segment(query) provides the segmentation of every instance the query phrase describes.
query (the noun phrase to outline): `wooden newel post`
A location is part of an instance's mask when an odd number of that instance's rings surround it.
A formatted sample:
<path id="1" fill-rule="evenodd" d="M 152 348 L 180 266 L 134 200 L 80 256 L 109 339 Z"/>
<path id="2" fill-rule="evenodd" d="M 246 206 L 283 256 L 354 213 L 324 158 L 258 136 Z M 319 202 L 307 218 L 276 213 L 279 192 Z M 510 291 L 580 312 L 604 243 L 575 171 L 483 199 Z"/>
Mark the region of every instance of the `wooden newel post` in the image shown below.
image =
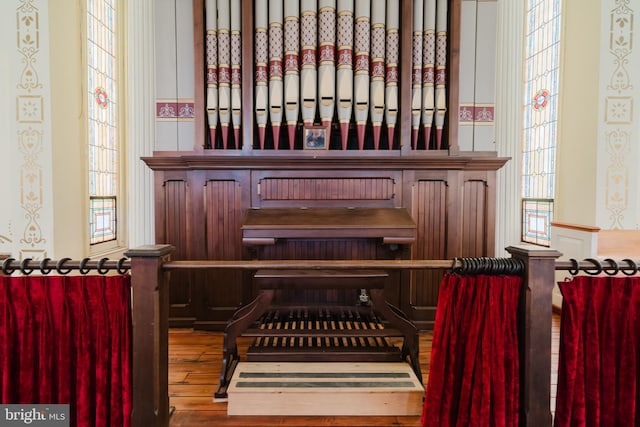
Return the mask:
<path id="1" fill-rule="evenodd" d="M 133 354 L 133 399 L 132 426 L 168 427 L 169 423 L 168 372 L 168 322 L 169 306 L 168 273 L 162 271 L 162 264 L 170 260 L 174 247 L 169 245 L 149 245 L 126 251 L 125 255 L 131 259 L 132 307 L 133 336 L 132 340 Z"/>
<path id="2" fill-rule="evenodd" d="M 552 427 L 552 419 L 550 405 L 551 371 L 552 298 L 552 294 L 555 281 L 555 260 L 562 254 L 555 250 L 526 245 L 527 246 L 511 246 L 505 249 L 515 258 L 522 259 L 526 266 L 523 288 L 521 293 L 518 317 L 519 329 L 520 363 L 520 427 Z"/>

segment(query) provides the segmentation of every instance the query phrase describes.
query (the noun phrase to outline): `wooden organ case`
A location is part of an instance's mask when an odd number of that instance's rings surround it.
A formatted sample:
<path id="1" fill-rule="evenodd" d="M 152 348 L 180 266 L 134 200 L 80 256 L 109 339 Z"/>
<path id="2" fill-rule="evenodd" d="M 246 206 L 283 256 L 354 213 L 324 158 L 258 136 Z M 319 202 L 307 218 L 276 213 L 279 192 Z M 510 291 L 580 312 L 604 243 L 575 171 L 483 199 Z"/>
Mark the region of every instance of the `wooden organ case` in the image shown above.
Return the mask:
<path id="1" fill-rule="evenodd" d="M 311 1 L 261 0 L 193 0 L 195 64 L 195 140 L 192 152 L 157 152 L 143 159 L 155 174 L 156 243 L 167 243 L 176 246 L 175 259 L 241 260 L 255 257 L 250 245 L 243 244 L 243 220 L 252 209 L 396 208 L 406 210 L 415 223 L 415 242 L 400 250 L 352 236 L 332 240 L 292 241 L 259 249 L 266 259 L 392 259 L 398 256 L 415 259 L 494 256 L 495 214 L 495 175 L 508 159 L 497 157 L 495 152 L 460 151 L 458 140 L 458 97 L 461 0 Z M 178 271 L 170 277 L 170 324 L 222 331 L 236 310 L 256 297 L 251 272 L 222 270 L 218 271 Z M 441 271 L 389 272 L 386 300 L 400 308 L 419 329 L 433 325 Z M 309 129 L 324 128 L 325 149 L 304 148 Z"/>

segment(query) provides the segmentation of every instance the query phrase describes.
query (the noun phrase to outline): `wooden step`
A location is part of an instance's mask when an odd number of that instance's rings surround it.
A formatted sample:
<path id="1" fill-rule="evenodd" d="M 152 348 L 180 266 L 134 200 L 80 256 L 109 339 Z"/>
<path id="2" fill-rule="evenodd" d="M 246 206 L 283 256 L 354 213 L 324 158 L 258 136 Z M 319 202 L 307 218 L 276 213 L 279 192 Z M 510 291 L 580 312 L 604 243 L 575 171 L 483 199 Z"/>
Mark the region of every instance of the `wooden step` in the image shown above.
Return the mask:
<path id="1" fill-rule="evenodd" d="M 318 363 L 296 362 L 239 362 L 236 368 L 228 389 L 228 415 L 296 415 L 319 416 L 413 416 L 421 414 L 424 394 L 424 387 L 417 378 L 409 364 L 402 362 L 387 363 L 363 362 L 344 363 L 340 362 Z"/>

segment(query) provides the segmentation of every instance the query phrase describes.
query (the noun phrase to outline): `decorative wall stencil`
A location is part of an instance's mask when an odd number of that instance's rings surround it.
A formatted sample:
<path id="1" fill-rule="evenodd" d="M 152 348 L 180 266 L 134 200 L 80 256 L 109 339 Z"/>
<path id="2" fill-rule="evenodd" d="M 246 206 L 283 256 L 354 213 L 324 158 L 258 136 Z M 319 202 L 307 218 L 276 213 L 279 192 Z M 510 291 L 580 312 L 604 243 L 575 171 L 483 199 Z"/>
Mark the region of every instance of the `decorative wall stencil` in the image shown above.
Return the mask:
<path id="1" fill-rule="evenodd" d="M 39 79 L 37 69 L 40 50 L 40 33 L 39 10 L 34 0 L 22 0 L 16 11 L 17 33 L 17 50 L 24 66 L 20 79 L 17 85 L 16 112 L 18 149 L 22 156 L 22 162 L 20 166 L 20 205 L 26 220 L 19 242 L 29 247 L 21 249 L 21 253 L 30 252 L 41 255 L 45 251 L 37 246 L 46 243 L 40 223 L 43 204 L 43 168 L 41 162 L 41 156 L 43 149 L 44 113 L 43 86 Z"/>
<path id="2" fill-rule="evenodd" d="M 611 75 L 608 90 L 621 91 L 632 88 L 627 67 L 629 63 L 629 57 L 632 51 L 633 31 L 633 12 L 629 7 L 630 0 L 618 0 L 615 2 L 617 6 L 611 13 L 610 18 L 610 31 L 609 48 L 610 52 L 613 56 L 613 64 L 615 68 Z"/>
<path id="3" fill-rule="evenodd" d="M 637 136 L 633 136 L 634 106 L 634 90 L 628 69 L 633 54 L 634 12 L 630 6 L 631 0 L 613 0 L 614 6 L 609 15 L 609 34 L 608 43 L 610 64 L 602 63 L 606 68 L 603 74 L 608 76 L 608 83 L 603 89 L 604 114 L 603 133 L 604 137 L 602 154 L 607 164 L 601 171 L 605 184 L 603 197 L 605 198 L 605 211 L 600 214 L 603 224 L 598 224 L 605 228 L 618 229 L 633 228 L 636 215 L 629 211 L 629 181 L 635 181 L 634 170 L 630 169 L 628 163 L 633 157 L 631 150 L 631 141 Z"/>
<path id="4" fill-rule="evenodd" d="M 162 100 L 158 99 L 156 102 L 156 121 L 192 121 L 194 118 L 194 104 L 193 100 Z"/>
<path id="5" fill-rule="evenodd" d="M 492 104 L 460 104 L 459 109 L 459 125 L 494 125 L 495 106 Z"/>
<path id="6" fill-rule="evenodd" d="M 631 124 L 633 115 L 633 99 L 630 97 L 620 97 L 610 96 L 605 99 L 605 122 L 608 124 Z"/>
<path id="7" fill-rule="evenodd" d="M 631 135 L 625 131 L 611 131 L 606 134 L 606 147 L 610 162 L 607 168 L 606 173 L 607 184 L 605 196 L 607 201 L 607 206 L 611 228 L 624 228 L 622 221 L 624 217 L 623 213 L 626 209 L 628 204 L 628 193 L 629 171 L 625 164 L 625 159 L 630 155 Z"/>
<path id="8" fill-rule="evenodd" d="M 16 109 L 17 114 L 16 120 L 21 123 L 41 123 L 43 120 L 43 100 L 41 96 L 35 95 L 23 95 L 17 97 L 16 104 L 17 102 Z"/>

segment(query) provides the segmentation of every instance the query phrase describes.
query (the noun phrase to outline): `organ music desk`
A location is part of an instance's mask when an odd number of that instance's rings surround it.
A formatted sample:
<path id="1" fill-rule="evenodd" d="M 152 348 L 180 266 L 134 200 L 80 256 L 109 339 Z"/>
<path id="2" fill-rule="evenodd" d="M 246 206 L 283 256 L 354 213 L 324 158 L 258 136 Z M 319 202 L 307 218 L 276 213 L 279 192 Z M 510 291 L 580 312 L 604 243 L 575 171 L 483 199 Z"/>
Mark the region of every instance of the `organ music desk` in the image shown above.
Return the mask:
<path id="1" fill-rule="evenodd" d="M 223 364 L 219 387 L 215 394 L 215 398 L 225 398 L 228 384 L 239 360 L 236 339 L 240 336 L 254 337 L 254 341 L 247 351 L 248 361 L 343 361 L 409 361 L 418 379 L 422 380 L 418 358 L 418 330 L 403 313 L 385 299 L 384 291 L 389 279 L 389 272 L 373 269 L 292 269 L 284 267 L 280 269 L 257 270 L 252 279 L 257 292 L 256 298 L 236 311 L 226 326 L 223 347 Z M 257 259 L 260 248 L 283 244 L 287 241 L 346 239 L 374 239 L 376 245 L 387 245 L 398 258 L 415 239 L 415 223 L 404 208 L 262 208 L 248 210 L 242 225 L 242 239 Z M 322 305 L 314 301 L 296 301 L 278 305 L 278 292 L 301 292 L 334 289 L 353 291 L 366 290 L 363 303 Z M 395 345 L 393 338 L 397 343 L 402 340 L 402 349 Z"/>

